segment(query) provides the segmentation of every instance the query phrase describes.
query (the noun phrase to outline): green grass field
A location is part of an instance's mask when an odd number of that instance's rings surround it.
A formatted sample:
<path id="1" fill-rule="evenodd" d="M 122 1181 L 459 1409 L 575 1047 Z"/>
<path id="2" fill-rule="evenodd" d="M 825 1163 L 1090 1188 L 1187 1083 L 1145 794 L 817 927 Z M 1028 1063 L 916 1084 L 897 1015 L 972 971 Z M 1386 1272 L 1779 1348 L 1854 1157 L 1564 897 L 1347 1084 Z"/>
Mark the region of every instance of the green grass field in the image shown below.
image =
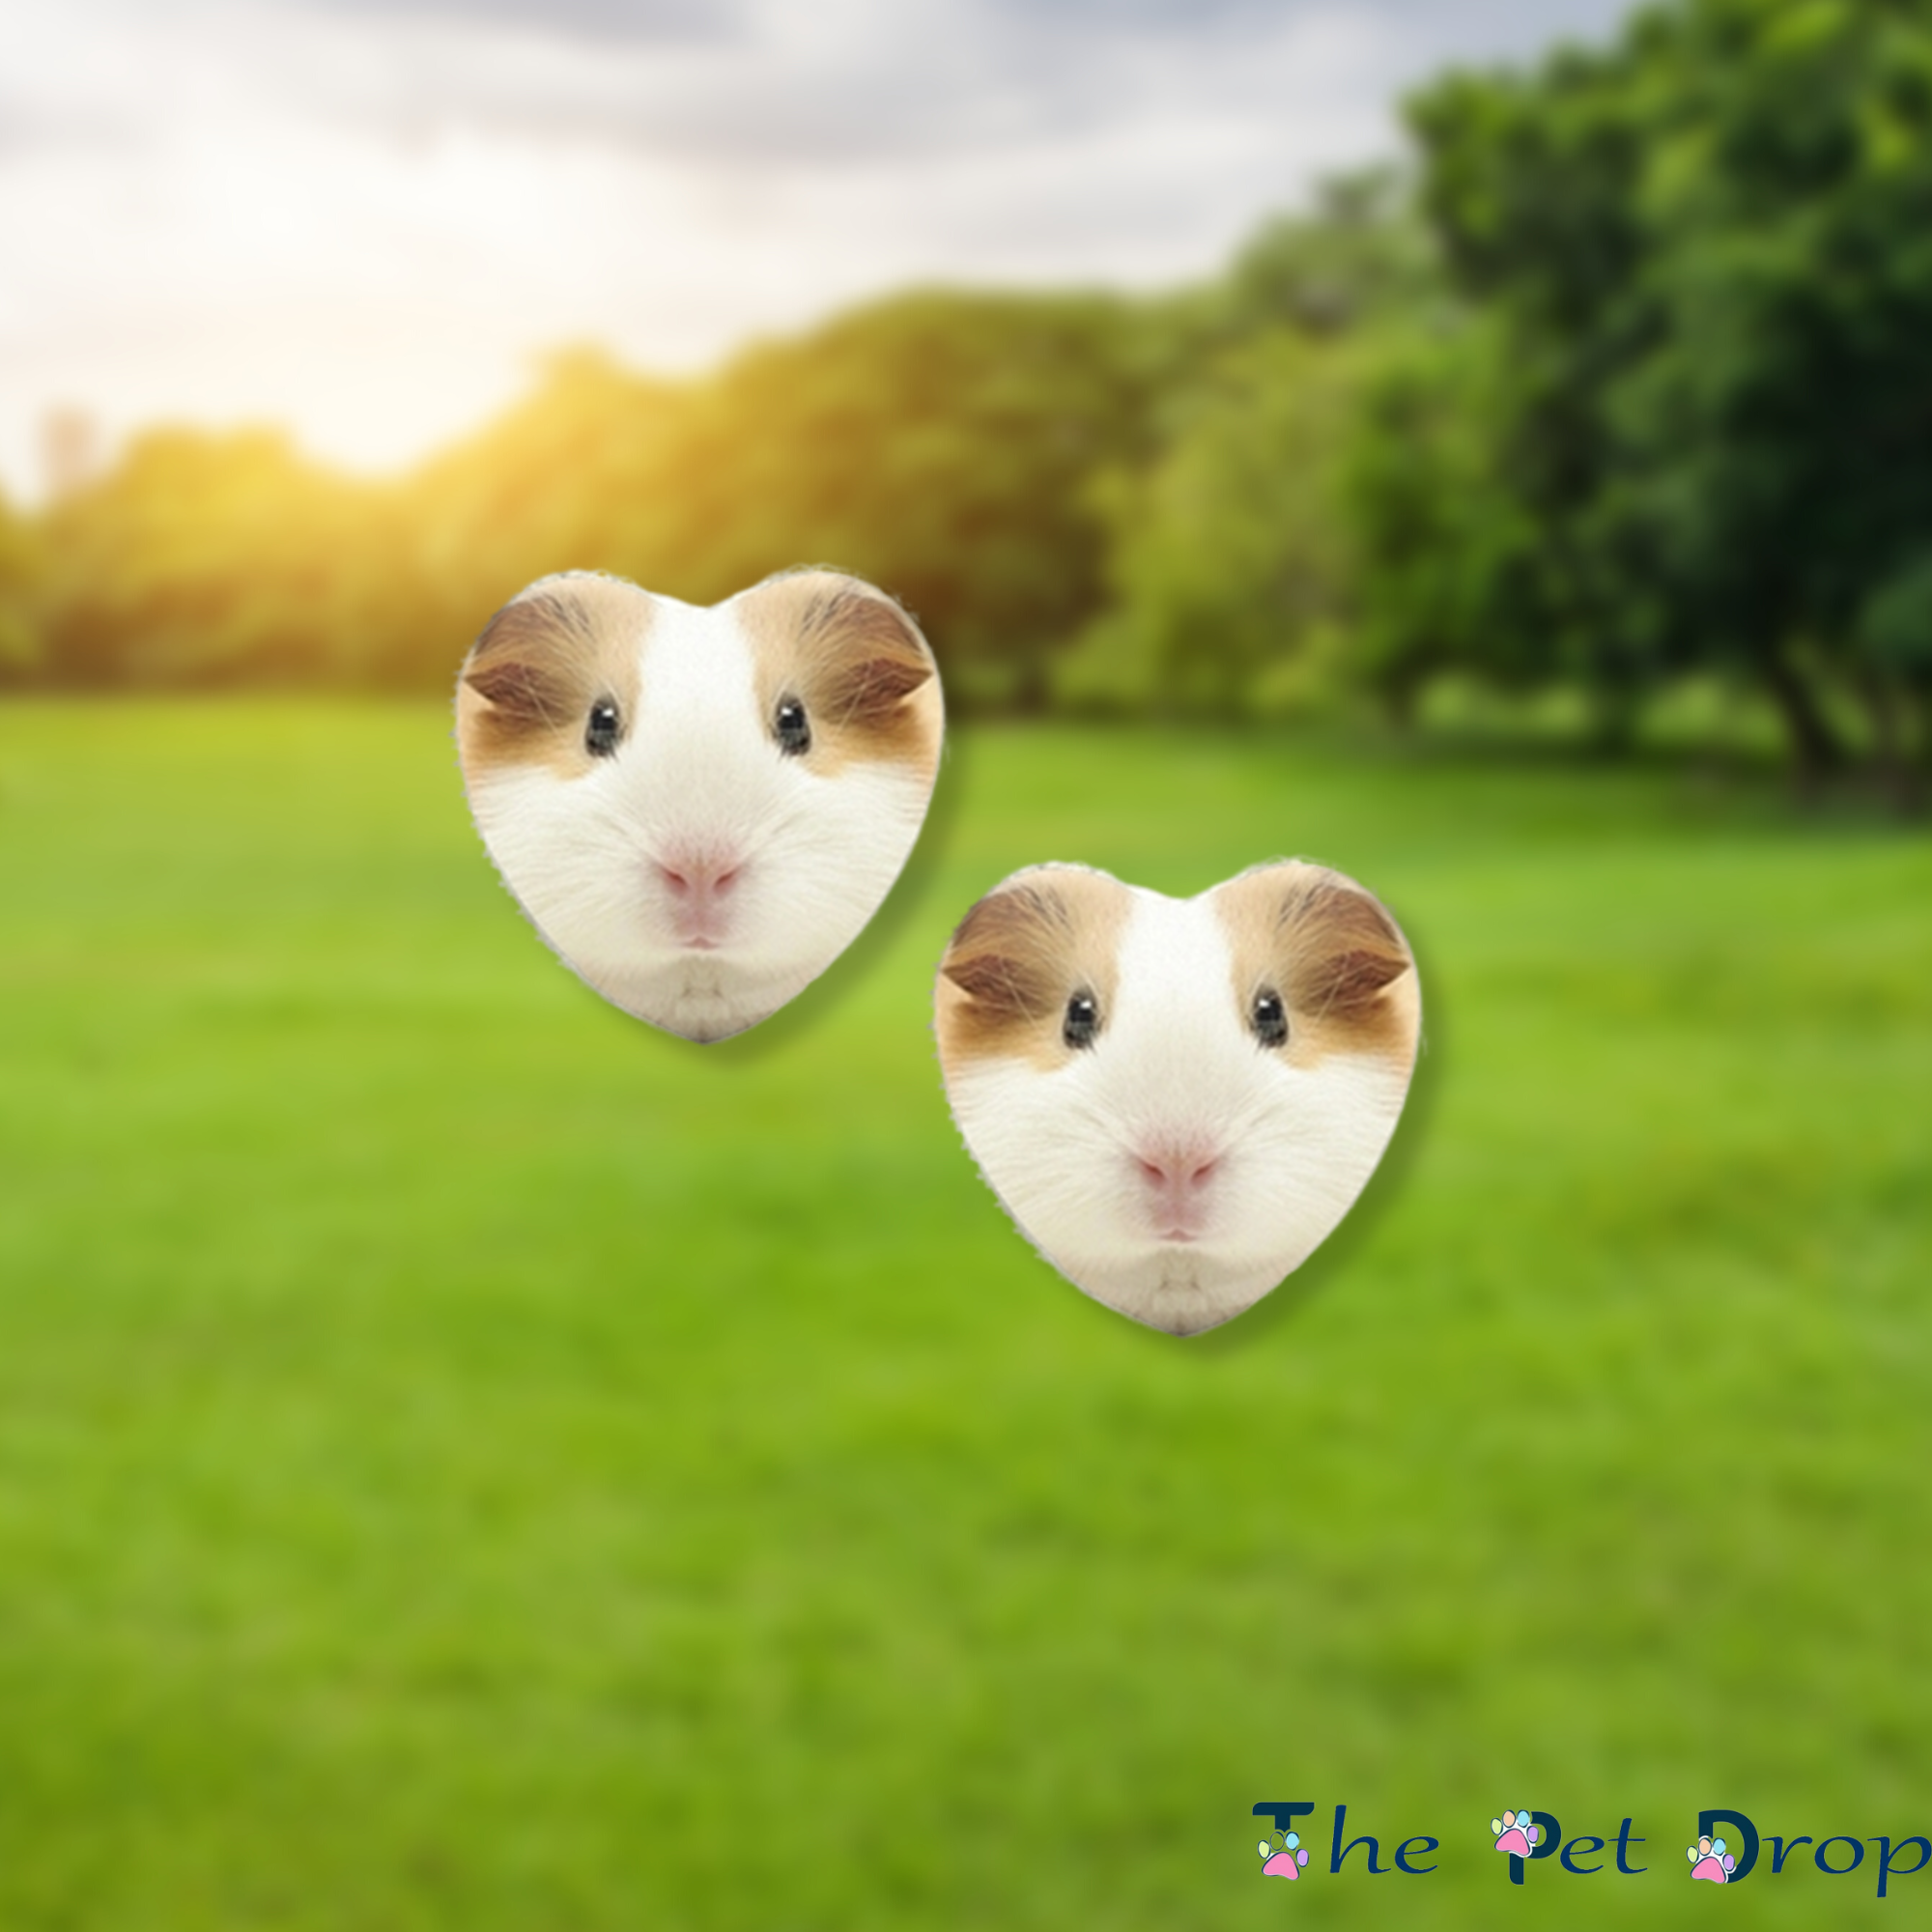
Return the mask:
<path id="1" fill-rule="evenodd" d="M 1780 1834 L 1932 1832 L 1932 840 L 1867 824 L 1803 825 L 1771 795 L 1704 793 L 1680 775 L 1356 759 L 1279 740 L 1066 731 L 960 733 L 914 867 L 855 952 L 773 1023 L 712 1049 L 668 1039 L 604 1007 L 553 961 L 497 886 L 467 819 L 443 715 L 433 707 L 14 705 L 0 711 L 0 1926 L 11 1932 L 630 1932 L 674 1928 L 1435 1926 L 1702 1922 L 1684 1855 L 1700 1805 L 1738 1805 Z M 1406 1121 L 1359 1209 L 1298 1278 L 1231 1328 L 1187 1344 L 1137 1329 L 1060 1283 L 1007 1224 L 950 1126 L 928 1034 L 930 974 L 950 925 L 1016 865 L 1077 858 L 1181 893 L 1278 852 L 1316 855 L 1373 884 L 1403 920 L 1424 967 L 1428 1043 Z M 1634 1814 L 1646 1876 L 1573 1878 L 1545 1861 L 1513 1892 L 1485 1827 L 1520 1804 L 1609 1838 Z M 1756 1925 L 1842 1924 L 1873 1903 L 1872 1851 L 1848 1879 L 1795 1867 L 1732 1907 Z M 1433 1877 L 1326 1875 L 1327 1814 L 1342 1800 L 1351 1833 L 1442 1838 Z M 1311 1885 L 1261 1879 L 1253 1803 L 1313 1799 Z M 1932 1872 L 1894 1882 L 1893 1918 L 1932 1916 Z"/>

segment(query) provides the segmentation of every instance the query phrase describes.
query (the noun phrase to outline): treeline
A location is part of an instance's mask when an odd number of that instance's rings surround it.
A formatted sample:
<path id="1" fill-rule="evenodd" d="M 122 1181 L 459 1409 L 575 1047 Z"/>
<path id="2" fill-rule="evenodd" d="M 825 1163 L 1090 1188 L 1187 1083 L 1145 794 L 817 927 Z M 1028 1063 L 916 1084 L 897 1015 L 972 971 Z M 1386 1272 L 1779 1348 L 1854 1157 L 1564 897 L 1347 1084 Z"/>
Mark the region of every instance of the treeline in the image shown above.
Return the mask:
<path id="1" fill-rule="evenodd" d="M 275 432 L 155 431 L 136 440 L 109 475 L 0 532 L 0 567 L 11 588 L 0 644 L 14 679 L 82 688 L 216 688 L 261 684 L 446 691 L 468 643 L 494 609 L 534 577 L 565 567 L 610 570 L 693 602 L 709 603 L 799 561 L 831 561 L 889 586 L 924 620 L 964 702 L 1044 709 L 1056 661 L 1103 600 L 1104 535 L 1091 501 L 1094 476 L 1144 457 L 1153 431 L 1156 332 L 1131 303 L 1100 298 L 907 295 L 839 318 L 806 338 L 747 351 L 713 379 L 673 385 L 632 374 L 591 351 L 556 357 L 534 395 L 474 439 L 392 485 L 352 481 L 308 464 Z"/>
<path id="2" fill-rule="evenodd" d="M 893 589 L 926 624 L 959 705 L 1241 717 L 1370 698 L 1406 717 L 1444 676 L 1581 696 L 1605 740 L 1627 734 L 1653 695 L 1693 675 L 1753 692 L 1775 708 L 1804 772 L 1866 756 L 1909 789 L 1932 743 L 1932 15 L 1882 0 L 1684 0 L 1638 15 L 1608 48 L 1560 52 L 1532 72 L 1446 76 L 1409 103 L 1415 169 L 1333 184 L 1310 213 L 1273 221 L 1214 282 L 1161 298 L 920 292 L 867 306 L 797 339 L 753 347 L 704 381 L 657 383 L 587 351 L 557 357 L 527 402 L 399 483 L 354 482 L 308 464 L 275 434 L 149 433 L 105 475 L 31 517 L 0 510 L 0 677 L 67 688 L 292 685 L 442 691 L 480 622 L 528 579 L 560 567 L 604 568 L 702 603 L 802 560 L 838 563 Z"/>

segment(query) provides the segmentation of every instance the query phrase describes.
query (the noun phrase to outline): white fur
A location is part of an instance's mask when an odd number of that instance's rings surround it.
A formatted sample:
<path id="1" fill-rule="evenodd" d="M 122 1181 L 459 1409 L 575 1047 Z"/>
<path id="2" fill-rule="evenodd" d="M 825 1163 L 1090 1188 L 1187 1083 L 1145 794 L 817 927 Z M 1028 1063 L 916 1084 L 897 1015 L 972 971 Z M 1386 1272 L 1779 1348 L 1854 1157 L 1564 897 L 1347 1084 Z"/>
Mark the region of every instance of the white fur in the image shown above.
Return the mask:
<path id="1" fill-rule="evenodd" d="M 828 967 L 861 932 L 905 864 L 923 822 L 930 785 L 924 774 L 894 762 L 853 762 L 828 777 L 778 750 L 755 699 L 752 651 L 729 604 L 706 610 L 657 595 L 641 662 L 637 715 L 616 753 L 569 780 L 541 765 L 505 766 L 481 775 L 470 786 L 471 810 L 503 878 L 552 948 L 599 993 L 640 1018 L 695 1040 L 715 1040 L 753 1026 L 786 1003 Z M 717 952 L 693 952 L 680 943 L 659 861 L 685 849 L 732 851 L 745 867 L 732 895 L 728 938 Z"/>
<path id="2" fill-rule="evenodd" d="M 1332 1054 L 1309 1070 L 1260 1045 L 1241 1021 L 1226 932 L 1207 895 L 1183 902 L 1136 888 L 1122 943 L 1117 992 L 1096 1042 L 1049 1072 L 1018 1058 L 980 1059 L 962 1065 L 948 1086 L 955 1120 L 991 1187 L 1044 1257 L 1087 1294 L 1144 1323 L 1182 1335 L 1214 1326 L 1244 1311 L 1300 1264 L 1341 1221 L 1378 1163 L 1405 1102 L 1408 1072 L 1378 1056 Z M 1185 1244 L 1163 1240 L 1135 1163 L 1143 1150 L 1175 1143 L 1213 1150 L 1217 1158 L 1200 1238 Z"/>

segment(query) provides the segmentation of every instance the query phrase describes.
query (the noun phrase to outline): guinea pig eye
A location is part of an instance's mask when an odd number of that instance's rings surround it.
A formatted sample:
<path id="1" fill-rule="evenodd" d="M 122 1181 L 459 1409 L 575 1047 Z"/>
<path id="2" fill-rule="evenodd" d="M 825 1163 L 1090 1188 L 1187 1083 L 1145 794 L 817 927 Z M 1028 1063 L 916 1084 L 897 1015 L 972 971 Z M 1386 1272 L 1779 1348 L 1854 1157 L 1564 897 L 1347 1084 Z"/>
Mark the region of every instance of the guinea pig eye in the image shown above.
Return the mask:
<path id="1" fill-rule="evenodd" d="M 1251 1027 L 1259 1042 L 1268 1048 L 1280 1047 L 1288 1040 L 1290 1029 L 1284 1004 L 1279 994 L 1271 989 L 1264 989 L 1255 998 L 1250 1020 Z"/>
<path id="2" fill-rule="evenodd" d="M 621 728 L 621 719 L 618 707 L 613 700 L 602 699 L 591 706 L 585 732 L 585 749 L 595 756 L 610 756 L 616 750 Z"/>
<path id="3" fill-rule="evenodd" d="M 1092 994 L 1082 991 L 1072 995 L 1067 1004 L 1063 1028 L 1063 1037 L 1068 1048 L 1085 1049 L 1093 1045 L 1099 1030 L 1099 1012 L 1097 1002 Z"/>
<path id="4" fill-rule="evenodd" d="M 803 702 L 795 697 L 786 697 L 780 702 L 774 718 L 774 732 L 781 750 L 787 755 L 801 755 L 810 748 L 811 736 L 809 720 Z"/>

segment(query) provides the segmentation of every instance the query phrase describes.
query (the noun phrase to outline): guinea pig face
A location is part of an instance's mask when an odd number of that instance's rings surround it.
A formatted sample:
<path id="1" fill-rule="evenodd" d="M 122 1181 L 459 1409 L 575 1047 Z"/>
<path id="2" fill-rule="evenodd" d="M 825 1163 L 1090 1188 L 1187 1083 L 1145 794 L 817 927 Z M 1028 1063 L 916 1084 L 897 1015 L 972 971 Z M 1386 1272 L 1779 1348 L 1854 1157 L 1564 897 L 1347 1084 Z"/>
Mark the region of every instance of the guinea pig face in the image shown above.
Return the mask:
<path id="1" fill-rule="evenodd" d="M 1099 871 L 1053 865 L 1017 873 L 979 902 L 958 928 L 939 969 L 935 1025 L 947 1091 L 956 1122 L 988 1182 L 1040 1252 L 1086 1293 L 1135 1320 L 1179 1335 L 1204 1330 L 1240 1314 L 1300 1264 L 1344 1217 L 1378 1164 L 1405 1102 L 1419 1039 L 1420 1003 L 1412 958 L 1392 918 L 1366 891 L 1335 872 L 1300 861 L 1266 864 L 1185 902 L 1123 884 Z"/>
<path id="2" fill-rule="evenodd" d="M 540 580 L 495 615 L 467 658 L 458 688 L 457 741 L 472 814 L 500 874 L 551 946 L 598 992 L 640 1018 L 696 1041 L 718 1040 L 765 1019 L 817 977 L 861 932 L 903 866 L 922 825 L 941 752 L 942 703 L 935 663 L 911 618 L 881 591 L 838 573 L 814 570 L 779 577 L 705 610 L 600 575 L 571 574 Z"/>

